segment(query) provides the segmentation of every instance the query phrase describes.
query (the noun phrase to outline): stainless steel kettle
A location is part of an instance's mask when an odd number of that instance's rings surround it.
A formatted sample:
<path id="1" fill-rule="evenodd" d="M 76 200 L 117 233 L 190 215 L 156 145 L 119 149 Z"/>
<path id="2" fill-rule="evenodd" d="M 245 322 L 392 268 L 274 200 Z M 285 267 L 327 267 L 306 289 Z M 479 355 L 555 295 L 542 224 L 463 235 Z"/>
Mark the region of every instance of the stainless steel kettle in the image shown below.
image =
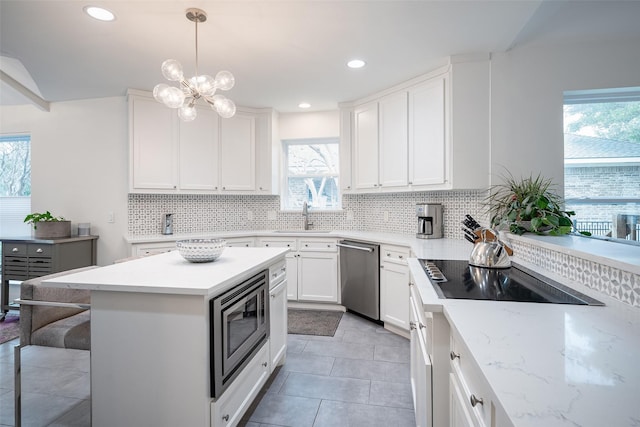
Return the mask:
<path id="1" fill-rule="evenodd" d="M 476 267 L 493 268 L 508 268 L 511 266 L 511 262 L 503 243 L 499 240 L 497 231 L 491 230 L 496 239 L 490 240 L 487 239 L 487 233 L 488 229 L 483 228 L 480 233 L 481 241 L 475 244 L 470 256 L 469 264 Z"/>

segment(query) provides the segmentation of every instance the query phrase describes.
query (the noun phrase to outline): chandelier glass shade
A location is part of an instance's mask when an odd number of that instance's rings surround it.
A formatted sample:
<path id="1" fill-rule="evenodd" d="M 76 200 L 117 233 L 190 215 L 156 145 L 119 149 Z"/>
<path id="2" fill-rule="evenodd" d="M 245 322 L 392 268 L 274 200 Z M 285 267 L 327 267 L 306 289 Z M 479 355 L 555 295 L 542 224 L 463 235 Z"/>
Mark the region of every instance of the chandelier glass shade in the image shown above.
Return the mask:
<path id="1" fill-rule="evenodd" d="M 168 80 L 178 82 L 180 87 L 172 86 L 162 83 L 155 86 L 152 94 L 156 100 L 163 103 L 170 108 L 178 109 L 178 115 L 184 121 L 193 121 L 197 115 L 196 103 L 200 98 L 222 117 L 227 118 L 234 116 L 236 109 L 234 102 L 223 95 L 215 93 L 219 90 L 226 91 L 231 89 L 235 83 L 234 76 L 228 71 L 219 71 L 215 77 L 208 75 L 198 75 L 198 22 L 206 22 L 206 13 L 199 9 L 189 8 L 186 14 L 187 19 L 195 23 L 196 75 L 188 79 L 184 77 L 182 65 L 177 60 L 171 59 L 165 60 L 161 66 L 162 75 Z"/>

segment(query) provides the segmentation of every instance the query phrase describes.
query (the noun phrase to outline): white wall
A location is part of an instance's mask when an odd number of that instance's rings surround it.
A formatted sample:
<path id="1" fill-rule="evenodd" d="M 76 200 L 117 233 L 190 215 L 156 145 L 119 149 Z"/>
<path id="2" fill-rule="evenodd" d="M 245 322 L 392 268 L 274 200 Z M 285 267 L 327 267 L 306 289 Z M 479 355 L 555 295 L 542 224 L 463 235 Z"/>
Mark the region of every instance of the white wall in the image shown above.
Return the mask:
<path id="1" fill-rule="evenodd" d="M 51 103 L 51 112 L 43 112 L 32 106 L 6 106 L 0 108 L 0 133 L 27 132 L 31 134 L 32 154 L 32 211 L 37 212 L 48 210 L 57 216 L 62 216 L 72 221 L 72 227 L 77 227 L 78 222 L 91 222 L 91 233 L 98 235 L 98 265 L 106 265 L 128 254 L 124 238 L 127 231 L 128 134 L 126 97 L 115 97 L 67 102 Z M 108 212 L 114 212 L 115 223 L 107 223 Z"/>
<path id="2" fill-rule="evenodd" d="M 503 172 L 505 166 L 515 177 L 541 174 L 554 180 L 559 190 L 563 188 L 563 91 L 585 89 L 640 86 L 640 40 L 632 40 L 541 46 L 525 46 L 506 53 L 494 54 L 492 58 L 492 181 Z"/>
<path id="3" fill-rule="evenodd" d="M 280 113 L 279 118 L 279 140 L 310 138 L 315 138 L 338 137 L 340 134 L 339 111 L 334 111 L 299 113 Z"/>

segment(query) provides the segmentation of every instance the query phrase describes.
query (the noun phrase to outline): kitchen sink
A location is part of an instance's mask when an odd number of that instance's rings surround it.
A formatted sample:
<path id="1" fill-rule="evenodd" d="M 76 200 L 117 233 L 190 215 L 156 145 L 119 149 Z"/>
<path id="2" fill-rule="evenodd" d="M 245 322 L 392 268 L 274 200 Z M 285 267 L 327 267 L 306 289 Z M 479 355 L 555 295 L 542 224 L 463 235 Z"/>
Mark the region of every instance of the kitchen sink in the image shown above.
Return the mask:
<path id="1" fill-rule="evenodd" d="M 329 233 L 332 231 L 330 230 L 276 230 L 273 232 L 278 233 L 289 233 L 293 234 L 302 233 Z"/>

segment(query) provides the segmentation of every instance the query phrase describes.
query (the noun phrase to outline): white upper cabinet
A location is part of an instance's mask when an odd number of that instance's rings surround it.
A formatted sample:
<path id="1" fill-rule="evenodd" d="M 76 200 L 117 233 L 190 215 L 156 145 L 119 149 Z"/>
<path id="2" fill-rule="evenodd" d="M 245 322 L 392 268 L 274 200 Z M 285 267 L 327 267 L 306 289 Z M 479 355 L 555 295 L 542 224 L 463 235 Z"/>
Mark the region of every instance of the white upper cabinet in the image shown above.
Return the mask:
<path id="1" fill-rule="evenodd" d="M 416 186 L 425 185 L 440 185 L 445 183 L 446 179 L 445 165 L 447 160 L 446 144 L 447 140 L 446 123 L 446 109 L 445 94 L 447 81 L 445 76 L 436 77 L 409 90 L 409 118 L 408 123 L 409 157 L 409 184 Z"/>
<path id="2" fill-rule="evenodd" d="M 219 124 L 216 112 L 209 108 L 198 107 L 197 119 L 190 122 L 179 121 L 179 186 L 180 190 L 214 191 L 218 190 L 218 177 L 217 170 L 219 158 L 218 154 L 219 134 Z"/>
<path id="3" fill-rule="evenodd" d="M 373 102 L 360 106 L 354 110 L 354 119 L 353 148 L 354 182 L 356 189 L 372 189 L 378 187 L 378 102 Z"/>
<path id="4" fill-rule="evenodd" d="M 239 109 L 234 117 L 222 120 L 212 109 L 205 106 L 198 106 L 198 116 L 194 121 L 184 122 L 179 119 L 175 110 L 158 103 L 148 92 L 129 90 L 130 166 L 130 192 L 137 193 L 271 194 L 272 189 L 272 127 L 273 114 L 270 109 Z"/>
<path id="5" fill-rule="evenodd" d="M 221 156 L 220 169 L 220 183 L 222 191 L 238 191 L 247 192 L 255 190 L 255 149 L 256 145 L 255 128 L 255 116 L 240 112 L 236 112 L 234 117 L 221 120 L 220 152 Z"/>
<path id="6" fill-rule="evenodd" d="M 129 122 L 138 124 L 130 127 L 130 189 L 155 190 L 175 190 L 178 184 L 176 159 L 178 155 L 177 132 L 177 123 L 174 119 L 175 111 L 159 103 L 153 98 L 129 96 Z"/>
<path id="7" fill-rule="evenodd" d="M 489 186 L 490 106 L 490 69 L 489 56 L 483 54 L 451 57 L 448 65 L 429 73 L 352 103 L 341 104 L 343 141 L 349 136 L 351 140 L 351 163 L 350 186 L 343 185 L 344 192 L 421 191 L 459 189 L 483 189 Z M 347 114 L 352 114 L 352 130 L 346 129 Z"/>
<path id="8" fill-rule="evenodd" d="M 407 94 L 405 91 L 383 97 L 379 103 L 379 152 L 380 156 L 379 163 L 379 185 L 385 189 L 391 187 L 405 187 L 408 183 L 408 113 Z"/>

